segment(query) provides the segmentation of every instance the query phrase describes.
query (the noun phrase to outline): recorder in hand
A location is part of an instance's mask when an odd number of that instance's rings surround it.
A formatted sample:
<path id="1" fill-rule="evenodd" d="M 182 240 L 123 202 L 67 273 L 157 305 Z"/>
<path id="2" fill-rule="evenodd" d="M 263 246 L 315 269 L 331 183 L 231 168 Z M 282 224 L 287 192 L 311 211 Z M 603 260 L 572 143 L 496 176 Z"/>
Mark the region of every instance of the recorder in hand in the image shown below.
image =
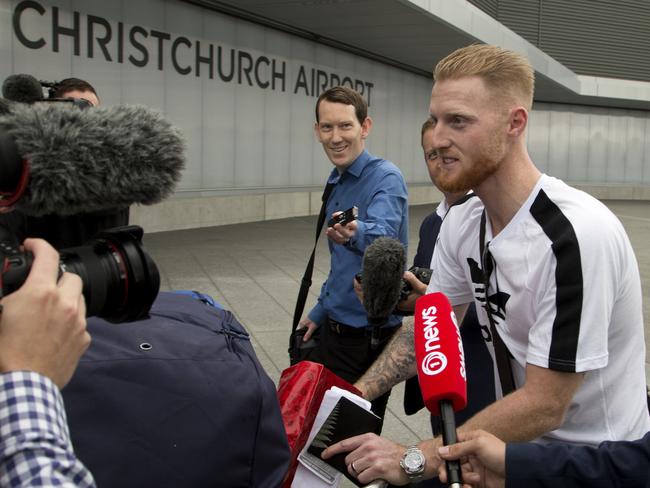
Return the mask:
<path id="1" fill-rule="evenodd" d="M 358 213 L 358 207 L 354 206 L 350 208 L 333 216 L 328 222 L 328 227 L 332 227 L 337 224 L 344 226 L 353 221 L 357 219 Z"/>
<path id="2" fill-rule="evenodd" d="M 350 244 L 350 241 L 355 234 L 356 230 L 356 220 L 358 216 L 358 208 L 354 206 L 342 212 L 335 212 L 332 217 L 328 222 L 328 227 L 326 231 L 326 236 L 335 243 L 346 246 Z M 338 223 L 339 225 L 335 227 Z"/>

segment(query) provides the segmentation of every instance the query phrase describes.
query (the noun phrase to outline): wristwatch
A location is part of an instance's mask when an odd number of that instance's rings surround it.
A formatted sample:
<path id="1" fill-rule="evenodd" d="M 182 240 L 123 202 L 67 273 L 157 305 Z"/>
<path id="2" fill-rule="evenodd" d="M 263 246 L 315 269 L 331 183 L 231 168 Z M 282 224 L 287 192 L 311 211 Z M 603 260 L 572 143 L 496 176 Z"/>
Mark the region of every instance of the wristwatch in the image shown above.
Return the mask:
<path id="1" fill-rule="evenodd" d="M 408 477 L 410 481 L 415 482 L 422 480 L 424 476 L 424 474 L 426 459 L 422 451 L 415 445 L 407 448 L 407 449 L 400 461 L 400 465 Z"/>

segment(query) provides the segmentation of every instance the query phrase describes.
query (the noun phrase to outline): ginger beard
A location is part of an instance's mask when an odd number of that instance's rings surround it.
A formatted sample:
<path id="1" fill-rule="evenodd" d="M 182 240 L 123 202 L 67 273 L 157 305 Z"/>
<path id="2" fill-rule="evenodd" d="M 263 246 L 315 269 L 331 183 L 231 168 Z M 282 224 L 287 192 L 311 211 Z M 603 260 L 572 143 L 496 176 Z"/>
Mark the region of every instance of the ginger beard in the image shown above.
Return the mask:
<path id="1" fill-rule="evenodd" d="M 506 155 L 506 144 L 498 130 L 494 128 L 482 141 L 470 150 L 458 155 L 458 148 L 453 148 L 449 150 L 439 149 L 439 156 L 434 167 L 432 176 L 442 191 L 455 193 L 460 192 L 466 192 L 472 189 L 476 189 L 483 182 L 497 171 Z M 444 161 L 446 156 L 457 158 L 459 159 L 448 168 Z"/>

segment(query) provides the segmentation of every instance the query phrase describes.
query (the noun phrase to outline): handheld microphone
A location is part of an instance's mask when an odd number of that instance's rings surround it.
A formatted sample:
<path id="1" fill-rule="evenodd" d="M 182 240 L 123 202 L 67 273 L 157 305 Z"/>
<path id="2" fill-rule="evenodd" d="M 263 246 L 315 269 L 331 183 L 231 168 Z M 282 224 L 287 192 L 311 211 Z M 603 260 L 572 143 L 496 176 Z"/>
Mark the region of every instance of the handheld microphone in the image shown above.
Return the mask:
<path id="1" fill-rule="evenodd" d="M 467 401 L 466 374 L 463 348 L 457 320 L 447 297 L 440 292 L 421 296 L 416 302 L 414 328 L 416 361 L 419 381 L 425 405 L 432 414 L 442 416 L 443 445 L 449 445 L 457 442 L 454 412 L 465 408 Z M 450 487 L 460 488 L 462 484 L 460 465 L 459 461 L 447 461 L 446 465 Z"/>
<path id="2" fill-rule="evenodd" d="M 179 131 L 158 113 L 141 106 L 96 107 L 91 110 L 81 110 L 68 104 L 32 105 L 14 104 L 10 113 L 0 117 L 0 170 L 4 176 L 0 179 L 0 206 L 14 205 L 26 215 L 39 216 L 50 214 L 70 215 L 127 206 L 136 203 L 149 205 L 159 202 L 171 194 L 180 178 L 185 162 L 185 143 Z"/>
<path id="3" fill-rule="evenodd" d="M 27 74 L 16 74 L 6 78 L 2 86 L 2 96 L 10 101 L 29 104 L 39 101 L 43 99 L 43 92 L 41 84 L 34 76 Z"/>
<path id="4" fill-rule="evenodd" d="M 373 326 L 371 341 L 371 348 L 376 349 L 379 344 L 379 329 L 387 322 L 399 299 L 401 288 L 401 281 L 404 271 L 406 259 L 405 249 L 402 243 L 397 239 L 385 237 L 379 237 L 369 245 L 364 254 L 362 264 L 362 279 L 364 306 L 368 317 L 368 323 Z"/>

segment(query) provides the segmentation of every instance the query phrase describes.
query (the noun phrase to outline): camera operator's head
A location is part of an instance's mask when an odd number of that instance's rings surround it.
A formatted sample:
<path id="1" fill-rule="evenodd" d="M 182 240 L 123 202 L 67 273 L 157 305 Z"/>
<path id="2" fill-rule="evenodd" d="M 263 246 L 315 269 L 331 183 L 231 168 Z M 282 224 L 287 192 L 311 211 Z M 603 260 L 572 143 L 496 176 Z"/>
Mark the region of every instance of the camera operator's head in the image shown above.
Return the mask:
<path id="1" fill-rule="evenodd" d="M 55 84 L 52 88 L 52 92 L 51 96 L 54 98 L 72 98 L 87 100 L 92 106 L 96 107 L 100 105 L 100 100 L 93 86 L 89 83 L 87 81 L 76 78 L 67 78 Z"/>
<path id="2" fill-rule="evenodd" d="M 440 171 L 438 163 L 439 155 L 434 143 L 434 136 L 433 134 L 435 125 L 432 119 L 428 118 L 423 124 L 421 128 L 421 143 L 424 154 L 424 159 L 432 182 L 443 194 L 448 205 L 452 205 L 463 197 L 468 192 L 464 191 L 454 192 L 446 191 L 438 185 L 437 181 Z"/>

